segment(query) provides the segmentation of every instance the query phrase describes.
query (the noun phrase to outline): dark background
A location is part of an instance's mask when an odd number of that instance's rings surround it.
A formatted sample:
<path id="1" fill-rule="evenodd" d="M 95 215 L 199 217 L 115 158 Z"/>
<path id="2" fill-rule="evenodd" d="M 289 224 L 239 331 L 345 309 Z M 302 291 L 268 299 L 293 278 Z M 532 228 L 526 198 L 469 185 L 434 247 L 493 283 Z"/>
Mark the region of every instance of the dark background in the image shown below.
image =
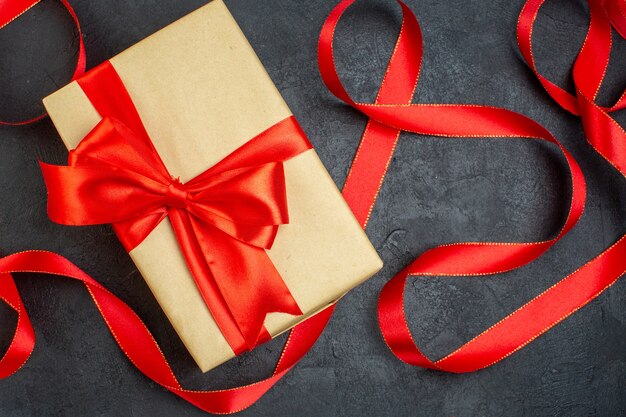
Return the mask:
<path id="1" fill-rule="evenodd" d="M 263 399 L 241 415 L 306 416 L 626 416 L 626 287 L 623 279 L 576 314 L 527 347 L 499 364 L 473 374 L 453 375 L 413 368 L 395 359 L 381 340 L 375 316 L 377 296 L 384 283 L 424 250 L 440 244 L 465 240 L 500 241 L 540 240 L 555 235 L 565 218 L 569 197 L 569 180 L 564 162 L 552 145 L 529 141 L 443 139 L 403 134 L 367 231 L 386 264 L 382 272 L 341 300 L 329 327 L 307 357 Z M 518 111 L 542 123 L 574 154 L 588 178 L 588 209 L 577 227 L 537 262 L 511 273 L 483 278 L 415 278 L 408 284 L 407 309 L 414 337 L 432 358 L 442 357 L 606 248 L 626 230 L 626 181 L 587 145 L 579 120 L 558 107 L 544 92 L 522 60 L 516 46 L 515 21 L 524 1 L 408 0 L 423 26 L 425 50 L 421 80 L 416 95 L 417 102 L 490 104 Z M 0 416 L 202 416 L 202 412 L 147 380 L 128 362 L 110 336 L 83 286 L 67 279 L 21 274 L 16 280 L 36 329 L 37 346 L 29 362 L 15 375 L 0 382 Z M 5 254 L 28 249 L 49 249 L 67 256 L 132 306 L 151 328 L 186 388 L 221 388 L 252 381 L 270 373 L 282 346 L 283 337 L 204 375 L 198 370 L 109 227 L 65 227 L 52 224 L 45 213 L 45 188 L 36 161 L 63 163 L 67 154 L 49 119 L 27 127 L 0 127 L 0 250 Z M 316 38 L 335 0 L 225 0 L 336 181 L 342 185 L 366 121 L 363 116 L 338 102 L 324 87 L 317 71 Z M 77 44 L 68 15 L 56 0 L 45 0 L 0 32 L 0 116 L 13 120 L 42 110 L 39 99 L 66 83 L 74 66 Z M 204 0 L 70 0 L 83 24 L 89 67 L 95 66 L 208 1 Z M 339 25 L 337 54 L 340 71 L 354 95 L 369 102 L 374 98 L 399 28 L 399 8 L 392 0 L 360 1 Z M 569 69 L 586 31 L 587 11 L 584 0 L 551 0 L 542 9 L 535 34 L 537 59 L 546 75 L 571 89 Z M 626 82 L 626 42 L 619 39 L 601 97 L 603 104 L 616 99 Z M 3 304 L 0 308 L 0 349 L 6 348 L 16 317 Z"/>

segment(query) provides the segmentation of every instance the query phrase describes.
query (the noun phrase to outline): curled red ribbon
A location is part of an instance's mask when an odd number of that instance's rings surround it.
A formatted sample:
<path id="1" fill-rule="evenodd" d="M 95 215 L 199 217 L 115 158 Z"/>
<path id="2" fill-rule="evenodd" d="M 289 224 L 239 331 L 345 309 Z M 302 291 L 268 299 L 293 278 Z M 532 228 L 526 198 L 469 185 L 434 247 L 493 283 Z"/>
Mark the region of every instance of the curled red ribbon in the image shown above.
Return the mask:
<path id="1" fill-rule="evenodd" d="M 422 366 L 458 372 L 472 370 L 487 366 L 515 352 L 597 296 L 623 275 L 625 269 L 626 241 L 624 237 L 601 254 L 444 359 L 433 362 L 422 355 L 412 339 L 401 308 L 404 284 L 409 275 L 416 274 L 450 272 L 455 275 L 488 273 L 496 268 L 511 269 L 538 256 L 572 227 L 581 215 L 585 197 L 584 179 L 575 161 L 564 151 L 572 176 L 572 202 L 569 215 L 562 230 L 555 239 L 539 243 L 516 244 L 509 250 L 502 244 L 475 243 L 451 245 L 429 251 L 388 283 L 381 295 L 379 314 L 382 330 L 394 353 L 407 362 Z M 353 0 L 344 0 L 334 9 L 323 28 L 320 40 L 320 66 L 324 79 L 335 94 L 370 117 L 368 125 L 344 188 L 344 195 L 362 224 L 366 224 L 401 130 L 458 137 L 491 136 L 510 137 L 523 133 L 522 137 L 537 137 L 558 144 L 543 128 L 523 116 L 497 108 L 465 105 L 409 105 L 419 73 L 421 57 L 421 36 L 416 19 L 407 7 L 402 5 L 404 18 L 400 35 L 375 104 L 355 103 L 341 85 L 332 60 L 332 42 L 337 20 Z M 188 391 L 180 386 L 158 346 L 144 325 L 131 309 L 68 261 L 58 255 L 46 252 L 27 252 L 0 259 L 0 297 L 18 312 L 18 323 L 13 341 L 0 363 L 0 378 L 16 371 L 27 359 L 34 345 L 32 328 L 10 274 L 14 272 L 42 272 L 67 276 L 81 281 L 85 284 L 119 345 L 135 366 L 153 380 L 203 410 L 214 413 L 230 413 L 240 411 L 254 403 L 306 354 L 323 330 L 333 311 L 330 307 L 292 330 L 273 376 L 255 384 L 223 391 Z M 520 25 L 530 27 L 541 1 L 530 1 L 520 16 Z M 596 129 L 606 129 L 609 134 L 615 125 L 597 112 L 586 120 L 604 120 Z M 621 136 L 606 135 L 607 147 L 617 148 Z M 621 163 L 618 149 L 609 155 L 611 164 Z M 606 48 L 591 42 L 597 48 Z"/>
<path id="2" fill-rule="evenodd" d="M 120 239 L 129 252 L 139 245 L 164 218 L 168 217 L 192 275 L 201 294 L 227 341 L 237 355 L 271 338 L 263 323 L 268 312 L 280 312 L 295 315 L 303 314 L 265 250 L 271 248 L 280 225 L 288 223 L 287 198 L 283 162 L 312 148 L 293 116 L 279 122 L 253 138 L 212 167 L 184 184 L 170 174 L 153 145 L 130 97 L 113 66 L 108 61 L 78 79 L 79 84 L 103 119 L 70 153 L 68 166 L 41 165 L 49 196 L 47 210 L 52 221 L 70 225 L 88 225 L 113 223 Z"/>
<path id="3" fill-rule="evenodd" d="M 12 273 L 29 272 L 42 273 L 68 277 L 84 284 L 119 347 L 135 367 L 153 381 L 206 412 L 217 414 L 226 414 L 240 411 L 252 405 L 299 361 L 316 341 L 332 314 L 333 306 L 326 309 L 294 328 L 290 333 L 283 351 L 272 376 L 256 383 L 231 389 L 211 391 L 195 391 L 184 389 L 180 384 L 158 345 L 145 325 L 131 308 L 88 275 L 65 258 L 57 254 L 43 251 L 27 251 L 0 258 L 0 298 L 18 313 L 18 319 L 14 336 L 5 354 L 0 360 L 0 379 L 8 377 L 17 371 L 28 359 L 34 348 L 35 342 L 35 335 L 23 303 L 12 278 Z"/>
<path id="4" fill-rule="evenodd" d="M 602 2 L 605 9 L 612 25 L 615 30 L 620 34 L 622 38 L 626 39 L 626 2 L 622 0 L 603 0 Z"/>
<path id="5" fill-rule="evenodd" d="M 38 4 L 42 0 L 0 0 L 0 30 L 4 27 Z M 67 0 L 59 0 L 71 16 L 78 33 L 79 46 L 77 62 L 71 80 L 75 80 L 85 72 L 86 62 L 86 56 L 83 37 L 81 27 L 76 13 Z M 18 126 L 32 123 L 40 120 L 46 117 L 46 113 L 32 118 L 21 121 L 12 122 L 0 120 L 0 125 Z"/>
<path id="6" fill-rule="evenodd" d="M 532 31 L 539 10 L 545 0 L 531 0 L 526 3 L 518 18 L 517 35 L 520 51 L 531 69 L 547 92 L 561 107 L 573 114 L 581 117 L 586 136 L 589 142 L 596 150 L 601 155 L 624 176 L 626 176 L 626 134 L 621 126 L 611 117 L 609 113 L 626 108 L 626 89 L 614 105 L 608 108 L 597 105 L 596 100 L 608 66 L 612 42 L 611 23 L 622 37 L 626 37 L 626 5 L 624 1 L 588 0 L 590 19 L 586 37 L 573 66 L 573 76 L 576 94 L 572 95 L 540 74 L 537 70 L 532 52 Z"/>
<path id="7" fill-rule="evenodd" d="M 440 360 L 432 361 L 421 352 L 411 335 L 404 311 L 404 289 L 408 277 L 421 275 L 458 276 L 477 276 L 505 272 L 522 266 L 536 259 L 573 228 L 582 215 L 586 197 L 586 188 L 583 174 L 574 158 L 547 130 L 529 118 L 507 110 L 487 106 L 454 104 L 410 104 L 419 76 L 422 53 L 422 36 L 416 17 L 408 7 L 400 1 L 403 17 L 401 29 L 376 100 L 373 104 L 354 102 L 343 86 L 335 68 L 333 52 L 333 38 L 339 19 L 354 0 L 343 0 L 331 13 L 322 30 L 319 45 L 319 65 L 324 82 L 335 96 L 370 117 L 344 187 L 344 196 L 362 224 L 366 225 L 401 131 L 427 135 L 466 138 L 479 137 L 540 139 L 557 145 L 565 157 L 572 179 L 572 195 L 569 213 L 562 228 L 556 237 L 546 241 L 522 243 L 471 242 L 440 246 L 427 251 L 387 283 L 379 296 L 378 316 L 381 332 L 391 351 L 401 360 L 413 365 L 450 372 L 471 372 L 491 365 L 515 352 L 596 297 L 625 273 L 626 239 L 622 239 L 605 252 Z M 617 147 L 605 141 L 606 147 Z"/>

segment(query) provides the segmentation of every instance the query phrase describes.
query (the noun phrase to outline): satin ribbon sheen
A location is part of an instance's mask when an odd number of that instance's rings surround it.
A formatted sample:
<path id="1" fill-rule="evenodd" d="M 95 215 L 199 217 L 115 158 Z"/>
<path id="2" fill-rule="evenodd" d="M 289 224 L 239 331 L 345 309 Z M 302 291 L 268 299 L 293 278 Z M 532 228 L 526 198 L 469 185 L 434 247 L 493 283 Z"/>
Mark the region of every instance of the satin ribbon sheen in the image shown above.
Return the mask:
<path id="1" fill-rule="evenodd" d="M 0 0 L 0 30 L 4 27 L 38 4 L 42 0 Z M 78 33 L 79 46 L 77 62 L 71 80 L 75 80 L 85 72 L 86 64 L 86 56 L 83 37 L 81 27 L 76 13 L 67 0 L 58 0 L 66 9 L 72 18 Z M 32 118 L 20 121 L 4 121 L 0 120 L 0 125 L 16 126 L 29 124 L 45 118 L 47 114 L 43 114 Z"/>
<path id="2" fill-rule="evenodd" d="M 331 316 L 334 306 L 330 307 L 295 327 L 290 333 L 283 351 L 272 376 L 256 383 L 231 389 L 212 391 L 195 391 L 184 389 L 175 376 L 156 341 L 144 324 L 131 308 L 88 275 L 62 256 L 54 253 L 41 251 L 27 251 L 0 258 L 0 298 L 18 313 L 18 319 L 14 336 L 5 355 L 0 360 L 0 379 L 8 377 L 17 371 L 30 357 L 35 345 L 35 335 L 23 303 L 12 278 L 12 273 L 29 272 L 51 274 L 71 278 L 84 284 L 119 347 L 135 367 L 153 381 L 197 407 L 205 411 L 216 414 L 224 414 L 240 411 L 253 404 L 303 357 L 320 335 Z"/>
<path id="3" fill-rule="evenodd" d="M 626 134 L 621 126 L 611 117 L 609 113 L 626 108 L 626 89 L 612 107 L 599 106 L 596 101 L 601 86 L 608 67 L 612 42 L 611 24 L 613 23 L 618 33 L 626 37 L 626 3 L 622 1 L 612 1 L 588 0 L 590 15 L 589 25 L 585 40 L 576 58 L 573 68 L 573 76 L 576 94 L 572 95 L 540 74 L 537 69 L 532 51 L 532 30 L 543 0 L 531 0 L 526 3 L 518 19 L 517 35 L 520 51 L 531 69 L 550 96 L 563 108 L 573 114 L 581 117 L 586 136 L 590 144 L 623 175 L 626 176 Z"/>
<path id="4" fill-rule="evenodd" d="M 180 385 L 162 351 L 145 325 L 130 307 L 65 258 L 55 253 L 40 251 L 26 251 L 0 259 L 0 298 L 16 312 L 18 317 L 14 335 L 6 352 L 0 359 L 0 380 L 17 372 L 27 361 L 35 347 L 35 334 L 25 308 L 11 274 L 22 272 L 44 273 L 72 278 L 84 284 L 118 345 L 133 365 L 148 378 L 204 411 L 215 414 L 227 414 L 240 411 L 252 405 L 290 370 L 311 348 L 323 331 L 334 310 L 332 305 L 293 328 L 290 332 L 274 371 L 270 377 L 249 385 L 216 391 L 199 391 L 187 390 Z M 0 0 L 0 28 L 32 7 L 37 1 Z M 85 58 L 83 43 L 81 36 L 78 64 L 74 77 L 78 77 L 84 72 Z M 77 18 L 67 1 L 60 0 L 68 8 L 78 27 Z M 12 125 L 32 123 L 40 118 L 18 123 L 3 123 Z"/>
<path id="5" fill-rule="evenodd" d="M 128 93 L 112 64 L 107 61 L 78 79 L 78 83 L 103 119 L 70 153 L 68 166 L 41 165 L 48 192 L 48 213 L 52 221 L 68 225 L 89 225 L 113 223 L 118 236 L 129 252 L 142 242 L 164 218 L 168 217 L 192 275 L 201 294 L 226 339 L 236 354 L 252 349 L 259 343 L 271 339 L 263 324 L 267 313 L 276 312 L 298 315 L 303 314 L 265 250 L 271 248 L 280 225 L 288 223 L 287 197 L 283 162 L 311 149 L 311 145 L 293 116 L 282 120 L 256 136 L 212 167 L 184 184 L 170 174 L 151 141 Z"/>
<path id="6" fill-rule="evenodd" d="M 539 139 L 556 145 L 565 157 L 572 180 L 572 194 L 569 212 L 562 228 L 554 238 L 545 241 L 522 243 L 470 242 L 439 246 L 424 253 L 385 285 L 380 295 L 378 307 L 379 324 L 384 339 L 395 356 L 408 364 L 450 372 L 470 372 L 492 365 L 520 349 L 597 296 L 620 277 L 626 269 L 626 239 L 622 239 L 602 254 L 540 294 L 471 340 L 441 359 L 434 361 L 424 355 L 413 340 L 404 312 L 404 288 L 409 277 L 426 275 L 449 276 L 478 276 L 505 272 L 522 266 L 536 259 L 573 228 L 583 213 L 586 196 L 585 180 L 579 166 L 570 153 L 541 126 L 529 118 L 505 109 L 476 105 L 448 104 L 410 104 L 419 76 L 422 54 L 422 36 L 416 17 L 408 7 L 400 1 L 403 19 L 398 38 L 375 102 L 371 104 L 354 101 L 342 85 L 334 64 L 333 41 L 335 30 L 341 16 L 355 0 L 343 0 L 331 13 L 322 30 L 319 45 L 319 65 L 324 82 L 334 95 L 370 118 L 344 186 L 344 196 L 365 227 L 383 181 L 401 131 L 433 136 L 468 138 L 478 137 Z M 625 148 L 605 139 L 604 146 L 616 153 L 623 153 Z"/>
<path id="7" fill-rule="evenodd" d="M 514 269 L 538 257 L 573 227 L 582 214 L 586 195 L 584 178 L 576 161 L 546 130 L 528 118 L 506 110 L 484 106 L 462 105 L 410 104 L 421 66 L 422 42 L 419 26 L 413 13 L 402 2 L 403 20 L 401 30 L 378 95 L 373 104 L 354 102 L 341 84 L 334 65 L 332 46 L 335 29 L 341 15 L 355 0 L 343 0 L 331 13 L 322 30 L 319 46 L 319 64 L 324 81 L 336 96 L 368 116 L 368 123 L 343 190 L 344 196 L 365 228 L 401 131 L 438 136 L 465 137 L 532 138 L 547 141 L 559 147 L 567 161 L 572 179 L 572 197 L 569 213 L 562 229 L 552 240 L 528 243 L 464 243 L 442 246 L 426 252 L 388 283 L 381 294 L 379 305 L 379 320 L 382 332 L 393 353 L 410 364 L 454 372 L 470 371 L 488 366 L 513 353 L 586 304 L 615 282 L 625 272 L 626 242 L 625 236 L 598 256 L 454 352 L 439 361 L 431 361 L 423 355 L 413 341 L 402 309 L 404 285 L 410 275 L 482 275 Z M 320 335 L 332 314 L 334 305 L 292 329 L 273 376 L 254 384 L 222 391 L 188 391 L 180 386 L 158 346 L 142 322 L 129 307 L 64 258 L 50 252 L 24 252 L 0 259 L 0 297 L 19 313 L 16 332 L 7 352 L 0 362 L 0 378 L 10 375 L 26 362 L 34 346 L 34 334 L 10 272 L 39 272 L 67 276 L 84 283 L 118 344 L 133 364 L 149 378 L 203 410 L 213 413 L 230 413 L 242 410 L 255 402 L 303 357 Z M 596 105 L 584 106 L 599 109 L 586 117 L 577 102 L 583 100 L 577 92 L 576 99 L 560 98 L 571 109 L 582 114 L 586 132 L 605 132 L 605 158 L 615 166 L 624 166 L 620 149 L 623 131 L 601 114 L 606 112 Z M 518 34 L 526 28 L 528 37 L 520 36 L 522 52 L 533 69 L 530 39 L 532 23 L 542 1 L 529 1 L 521 13 Z M 593 65 L 592 53 L 581 51 L 574 70 L 577 87 L 587 85 L 584 62 L 596 69 L 588 76 L 598 84 L 603 77 Z M 587 42 L 608 58 L 605 31 L 598 42 L 589 42 L 590 33 L 607 26 L 594 24 L 593 15 Z M 626 24 L 619 14 L 612 13 L 611 21 L 623 35 Z M 623 6 L 618 2 L 604 4 L 607 9 Z M 568 96 L 551 88 L 558 97 Z M 593 139 L 596 143 L 604 139 L 598 137 Z M 575 69 L 580 66 L 579 78 Z M 601 10 L 594 4 L 596 13 Z"/>

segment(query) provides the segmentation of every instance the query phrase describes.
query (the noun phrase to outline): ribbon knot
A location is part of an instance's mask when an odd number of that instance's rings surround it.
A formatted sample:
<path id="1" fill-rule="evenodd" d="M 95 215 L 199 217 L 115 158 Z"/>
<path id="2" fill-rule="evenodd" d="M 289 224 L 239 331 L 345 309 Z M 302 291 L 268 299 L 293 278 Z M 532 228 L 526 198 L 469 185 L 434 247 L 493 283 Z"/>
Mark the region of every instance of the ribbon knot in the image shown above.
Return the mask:
<path id="1" fill-rule="evenodd" d="M 187 209 L 188 205 L 188 191 L 184 188 L 184 184 L 181 183 L 179 178 L 173 178 L 172 182 L 168 186 L 165 196 L 165 205 L 169 207 L 181 209 Z"/>
<path id="2" fill-rule="evenodd" d="M 62 224 L 81 225 L 112 223 L 118 236 L 129 252 L 139 245 L 165 217 L 169 219 L 188 267 L 206 304 L 225 338 L 236 355 L 270 338 L 264 324 L 265 316 L 272 311 L 301 316 L 301 310 L 265 250 L 271 248 L 280 225 L 289 223 L 283 162 L 311 148 L 310 143 L 293 117 L 284 119 L 253 138 L 212 167 L 184 184 L 170 174 L 153 144 L 118 74 L 108 61 L 77 80 L 79 84 L 103 119 L 70 154 L 68 166 L 41 165 L 48 190 L 48 214 L 52 220 Z"/>

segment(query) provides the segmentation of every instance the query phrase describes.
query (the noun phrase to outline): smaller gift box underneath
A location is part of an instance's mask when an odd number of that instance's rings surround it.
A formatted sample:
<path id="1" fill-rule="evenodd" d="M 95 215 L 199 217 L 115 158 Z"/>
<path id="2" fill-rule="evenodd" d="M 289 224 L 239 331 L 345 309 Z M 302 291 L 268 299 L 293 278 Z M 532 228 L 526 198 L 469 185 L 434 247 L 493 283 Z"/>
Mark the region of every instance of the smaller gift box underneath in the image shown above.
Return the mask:
<path id="1" fill-rule="evenodd" d="M 110 60 L 134 103 L 153 144 L 170 173 L 184 183 L 211 167 L 255 136 L 292 115 L 290 111 L 222 0 L 215 0 L 121 53 Z M 284 162 L 289 224 L 280 225 L 273 246 L 266 252 L 304 314 L 300 316 L 278 313 L 267 314 L 265 327 L 273 338 L 331 304 L 348 291 L 374 274 L 382 267 L 382 262 L 313 149 Z M 137 247 L 128 252 L 181 339 L 201 369 L 207 371 L 233 357 L 235 353 L 222 334 L 204 301 L 188 268 L 169 220 L 165 218 Z M 73 149 L 102 119 L 77 82 L 73 82 L 45 99 L 44 104 L 68 149 Z"/>

